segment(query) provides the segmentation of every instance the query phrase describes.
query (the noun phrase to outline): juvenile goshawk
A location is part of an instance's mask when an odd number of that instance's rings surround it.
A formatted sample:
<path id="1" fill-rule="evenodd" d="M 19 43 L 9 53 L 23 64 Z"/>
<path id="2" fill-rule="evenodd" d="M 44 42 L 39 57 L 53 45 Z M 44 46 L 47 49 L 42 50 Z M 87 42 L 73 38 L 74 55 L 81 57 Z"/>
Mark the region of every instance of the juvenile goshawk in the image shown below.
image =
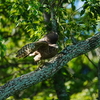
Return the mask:
<path id="1" fill-rule="evenodd" d="M 47 59 L 52 57 L 56 55 L 58 50 L 58 47 L 56 43 L 58 39 L 58 35 L 57 32 L 53 32 L 53 31 L 49 33 L 44 36 L 43 38 L 36 42 L 30 43 L 24 46 L 19 50 L 18 51 L 16 57 L 20 58 L 30 56 L 34 56 L 34 61 L 38 61 L 42 59 Z"/>

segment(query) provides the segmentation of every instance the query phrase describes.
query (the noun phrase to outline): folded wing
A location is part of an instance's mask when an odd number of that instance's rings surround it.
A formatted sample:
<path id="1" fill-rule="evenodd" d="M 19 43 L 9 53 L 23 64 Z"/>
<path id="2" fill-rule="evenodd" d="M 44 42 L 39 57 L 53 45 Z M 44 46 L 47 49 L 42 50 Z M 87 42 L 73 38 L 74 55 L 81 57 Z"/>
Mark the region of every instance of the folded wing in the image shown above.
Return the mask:
<path id="1" fill-rule="evenodd" d="M 36 42 L 30 43 L 24 46 L 19 50 L 18 49 L 16 57 L 20 58 L 24 57 L 28 57 L 27 56 L 35 51 L 42 46 L 43 47 L 49 48 L 48 47 L 48 43 L 44 41 L 40 41 Z"/>

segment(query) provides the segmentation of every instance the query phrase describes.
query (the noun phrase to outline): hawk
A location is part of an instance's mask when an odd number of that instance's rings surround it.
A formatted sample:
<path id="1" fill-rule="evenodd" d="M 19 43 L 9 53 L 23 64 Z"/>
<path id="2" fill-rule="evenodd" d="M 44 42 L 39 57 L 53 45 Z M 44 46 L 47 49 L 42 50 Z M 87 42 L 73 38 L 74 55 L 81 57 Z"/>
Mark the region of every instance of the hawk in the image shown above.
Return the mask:
<path id="1" fill-rule="evenodd" d="M 36 42 L 30 43 L 22 47 L 21 49 L 17 51 L 17 53 L 16 57 L 20 58 L 30 56 L 34 56 L 34 61 L 36 61 L 36 62 L 40 60 L 45 59 L 51 58 L 57 54 L 58 48 L 57 44 L 56 43 L 58 39 L 58 35 L 57 32 L 53 32 L 53 31 L 49 33 L 44 36 L 43 38 Z"/>

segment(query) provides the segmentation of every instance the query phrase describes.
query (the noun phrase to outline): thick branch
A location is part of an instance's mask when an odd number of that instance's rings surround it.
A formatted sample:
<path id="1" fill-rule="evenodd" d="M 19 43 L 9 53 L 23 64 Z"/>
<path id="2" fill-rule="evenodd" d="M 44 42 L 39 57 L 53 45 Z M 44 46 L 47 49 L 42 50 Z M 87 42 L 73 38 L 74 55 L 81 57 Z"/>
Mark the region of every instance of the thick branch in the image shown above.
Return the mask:
<path id="1" fill-rule="evenodd" d="M 64 83 L 65 83 L 64 79 L 64 75 L 62 73 L 62 69 L 60 69 L 54 76 L 53 78 L 54 82 L 54 87 L 56 91 L 57 96 L 59 100 L 69 100 L 69 96 L 67 92 L 66 91 L 66 87 Z"/>
<path id="2" fill-rule="evenodd" d="M 100 46 L 100 33 L 99 33 L 94 36 L 90 38 L 85 41 L 79 42 L 78 44 L 69 46 L 67 47 L 53 58 L 48 62 L 50 63 L 45 64 L 42 68 L 36 71 L 32 72 L 29 73 L 21 76 L 10 81 L 4 85 L 0 87 L 0 100 L 2 100 L 12 95 L 16 92 L 20 91 L 30 86 L 38 83 L 51 77 L 60 69 L 67 63 L 72 59 L 80 55 L 88 52 Z"/>
<path id="3" fill-rule="evenodd" d="M 100 62 L 99 60 L 98 67 L 98 100 L 100 100 Z"/>
<path id="4" fill-rule="evenodd" d="M 52 22 L 51 20 L 52 24 L 52 31 L 58 32 L 56 31 L 58 31 L 57 28 L 57 23 L 55 18 L 55 14 L 54 7 L 52 5 L 51 12 L 51 16 Z"/>

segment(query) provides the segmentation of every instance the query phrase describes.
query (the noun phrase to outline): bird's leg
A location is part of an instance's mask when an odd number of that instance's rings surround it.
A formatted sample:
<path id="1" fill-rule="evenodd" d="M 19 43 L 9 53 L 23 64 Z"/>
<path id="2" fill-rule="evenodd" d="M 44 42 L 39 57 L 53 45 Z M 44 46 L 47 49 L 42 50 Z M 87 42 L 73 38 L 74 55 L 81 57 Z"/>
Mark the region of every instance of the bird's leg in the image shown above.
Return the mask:
<path id="1" fill-rule="evenodd" d="M 35 56 L 36 54 L 36 52 L 32 52 L 34 53 L 29 54 L 29 56 Z"/>
<path id="2" fill-rule="evenodd" d="M 36 61 L 36 62 L 40 60 L 41 58 L 41 54 L 40 53 L 34 57 L 34 61 Z"/>
<path id="3" fill-rule="evenodd" d="M 32 53 L 28 56 L 35 56 L 34 59 L 35 62 L 39 61 L 41 58 L 41 54 L 37 51 L 36 51 Z"/>

